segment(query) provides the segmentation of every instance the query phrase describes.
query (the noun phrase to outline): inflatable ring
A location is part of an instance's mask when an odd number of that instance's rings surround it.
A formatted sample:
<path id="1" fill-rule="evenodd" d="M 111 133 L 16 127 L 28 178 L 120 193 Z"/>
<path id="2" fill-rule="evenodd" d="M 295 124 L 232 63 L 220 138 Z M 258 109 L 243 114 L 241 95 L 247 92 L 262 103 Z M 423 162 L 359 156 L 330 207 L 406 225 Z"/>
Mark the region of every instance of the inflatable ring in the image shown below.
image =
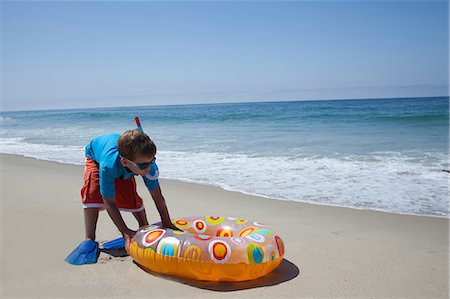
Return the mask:
<path id="1" fill-rule="evenodd" d="M 209 281 L 242 281 L 255 279 L 263 276 L 274 270 L 280 263 L 283 258 L 285 250 L 282 239 L 270 228 L 260 223 L 241 219 L 222 217 L 208 216 L 204 217 L 190 217 L 172 220 L 173 224 L 184 231 L 168 229 L 155 225 L 151 225 L 140 228 L 131 241 L 129 253 L 131 257 L 144 268 L 151 271 L 185 278 Z"/>

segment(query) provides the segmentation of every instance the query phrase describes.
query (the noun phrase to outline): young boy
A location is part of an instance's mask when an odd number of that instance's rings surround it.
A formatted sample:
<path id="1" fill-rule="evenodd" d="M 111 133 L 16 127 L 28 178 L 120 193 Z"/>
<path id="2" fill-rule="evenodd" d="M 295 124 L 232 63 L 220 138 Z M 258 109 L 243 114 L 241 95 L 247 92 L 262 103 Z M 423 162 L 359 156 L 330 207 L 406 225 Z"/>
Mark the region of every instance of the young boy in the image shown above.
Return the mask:
<path id="1" fill-rule="evenodd" d="M 85 148 L 86 161 L 84 177 L 84 184 L 81 190 L 81 194 L 84 211 L 85 235 L 86 240 L 81 243 L 66 259 L 69 263 L 78 264 L 95 263 L 98 256 L 98 243 L 94 241 L 99 210 L 106 209 L 112 220 L 124 237 L 127 250 L 130 240 L 136 232 L 127 227 L 121 215 L 119 210 L 132 212 L 140 227 L 148 224 L 145 210 L 142 199 L 137 193 L 134 175 L 141 175 L 157 207 L 164 227 L 173 229 L 177 229 L 171 222 L 164 198 L 158 180 L 158 168 L 155 162 L 156 146 L 144 132 L 138 129 L 126 131 L 120 135 L 116 134 L 101 135 L 93 139 Z"/>

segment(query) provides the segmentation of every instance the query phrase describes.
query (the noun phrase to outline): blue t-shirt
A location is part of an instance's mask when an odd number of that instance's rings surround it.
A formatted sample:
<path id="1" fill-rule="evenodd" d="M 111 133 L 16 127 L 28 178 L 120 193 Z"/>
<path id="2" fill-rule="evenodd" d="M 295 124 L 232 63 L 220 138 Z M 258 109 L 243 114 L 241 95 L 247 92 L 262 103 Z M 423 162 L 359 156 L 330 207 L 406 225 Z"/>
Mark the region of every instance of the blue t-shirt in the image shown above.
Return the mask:
<path id="1" fill-rule="evenodd" d="M 85 147 L 85 156 L 93 160 L 98 163 L 100 191 L 101 195 L 105 198 L 113 198 L 115 195 L 115 187 L 114 182 L 115 178 L 128 179 L 138 174 L 135 174 L 124 167 L 120 161 L 119 153 L 117 147 L 117 142 L 120 136 L 119 134 L 105 134 L 107 135 L 102 135 L 95 138 Z M 159 186 L 158 178 L 159 174 L 158 168 L 155 162 L 151 164 L 150 171 L 143 178 L 145 185 L 149 190 L 153 190 Z"/>

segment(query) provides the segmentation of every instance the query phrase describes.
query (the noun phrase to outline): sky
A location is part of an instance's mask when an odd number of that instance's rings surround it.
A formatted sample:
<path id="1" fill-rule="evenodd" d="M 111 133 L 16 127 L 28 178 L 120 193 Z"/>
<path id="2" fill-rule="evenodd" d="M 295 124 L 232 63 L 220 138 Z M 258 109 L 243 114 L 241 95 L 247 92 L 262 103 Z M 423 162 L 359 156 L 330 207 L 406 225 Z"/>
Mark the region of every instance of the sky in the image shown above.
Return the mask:
<path id="1" fill-rule="evenodd" d="M 448 95 L 449 63 L 449 36 L 448 21 L 449 9 L 447 1 L 364 1 L 177 1 L 160 2 L 144 1 L 2 1 L 1 6 L 1 111 L 177 104 L 326 99 L 441 96 Z"/>

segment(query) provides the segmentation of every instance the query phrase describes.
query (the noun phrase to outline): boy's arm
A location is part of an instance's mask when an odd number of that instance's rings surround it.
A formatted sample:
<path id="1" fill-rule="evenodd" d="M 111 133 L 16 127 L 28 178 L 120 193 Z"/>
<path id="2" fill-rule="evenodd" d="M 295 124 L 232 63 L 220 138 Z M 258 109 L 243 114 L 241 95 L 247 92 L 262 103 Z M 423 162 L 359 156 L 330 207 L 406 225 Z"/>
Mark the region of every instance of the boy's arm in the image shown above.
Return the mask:
<path id="1" fill-rule="evenodd" d="M 180 230 L 177 227 L 172 224 L 168 211 L 165 200 L 162 194 L 160 186 L 159 186 L 154 189 L 150 190 L 149 191 L 154 201 L 161 218 L 162 224 L 164 227 L 176 230 Z"/>
<path id="2" fill-rule="evenodd" d="M 110 217 L 116 226 L 123 235 L 131 237 L 135 232 L 129 229 L 126 225 L 117 207 L 115 199 L 115 177 L 114 168 L 105 164 L 106 165 L 100 164 L 99 169 L 99 178 L 100 192 L 102 196 L 104 204 Z"/>
<path id="3" fill-rule="evenodd" d="M 130 239 L 135 233 L 135 231 L 129 229 L 126 225 L 120 213 L 119 209 L 118 209 L 114 198 L 103 198 L 103 201 L 106 207 L 108 213 L 114 223 L 126 239 Z"/>

